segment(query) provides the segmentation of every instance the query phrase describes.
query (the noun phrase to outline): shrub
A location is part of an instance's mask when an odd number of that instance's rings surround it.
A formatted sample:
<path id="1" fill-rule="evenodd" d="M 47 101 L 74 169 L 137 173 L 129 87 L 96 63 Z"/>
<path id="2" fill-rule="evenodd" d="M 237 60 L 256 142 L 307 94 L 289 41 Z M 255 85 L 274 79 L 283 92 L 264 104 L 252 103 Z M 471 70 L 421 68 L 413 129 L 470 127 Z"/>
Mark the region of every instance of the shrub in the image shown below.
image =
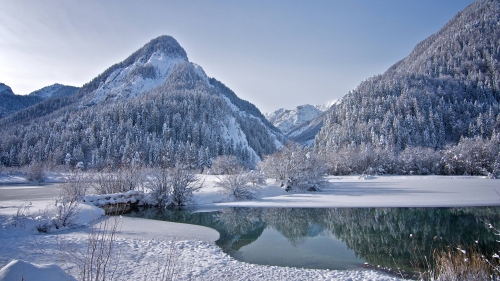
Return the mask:
<path id="1" fill-rule="evenodd" d="M 185 206 L 193 202 L 193 197 L 194 193 L 201 188 L 203 184 L 195 173 L 181 165 L 179 167 L 169 168 L 159 168 L 155 169 L 148 179 L 148 185 L 151 191 L 149 195 L 153 198 L 151 204 L 156 206 L 173 208 Z"/>
<path id="2" fill-rule="evenodd" d="M 29 165 L 28 172 L 28 180 L 31 181 L 43 182 L 45 178 L 45 169 L 43 163 L 39 162 L 37 162 Z"/>

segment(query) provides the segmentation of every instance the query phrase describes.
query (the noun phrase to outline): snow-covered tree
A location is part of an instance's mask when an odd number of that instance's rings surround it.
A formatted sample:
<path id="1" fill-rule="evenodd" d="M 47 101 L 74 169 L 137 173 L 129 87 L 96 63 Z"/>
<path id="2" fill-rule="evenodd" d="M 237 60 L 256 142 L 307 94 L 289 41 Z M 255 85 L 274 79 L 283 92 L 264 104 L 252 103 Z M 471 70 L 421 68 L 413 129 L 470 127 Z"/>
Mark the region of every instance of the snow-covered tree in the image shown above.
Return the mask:
<path id="1" fill-rule="evenodd" d="M 327 171 L 327 167 L 324 161 L 308 147 L 290 143 L 277 152 L 265 157 L 263 161 L 259 163 L 258 168 L 263 174 L 270 178 L 274 178 L 286 191 L 290 191 L 294 189 L 313 191 L 318 190 L 323 183 Z"/>

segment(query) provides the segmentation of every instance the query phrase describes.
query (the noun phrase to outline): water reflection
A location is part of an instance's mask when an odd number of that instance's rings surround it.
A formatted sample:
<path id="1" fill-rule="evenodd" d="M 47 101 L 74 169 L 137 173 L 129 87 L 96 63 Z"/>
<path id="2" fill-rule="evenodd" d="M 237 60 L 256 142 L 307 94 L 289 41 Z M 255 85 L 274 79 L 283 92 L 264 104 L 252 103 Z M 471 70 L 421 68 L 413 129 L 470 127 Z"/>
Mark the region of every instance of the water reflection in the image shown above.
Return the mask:
<path id="1" fill-rule="evenodd" d="M 332 209 L 316 208 L 229 208 L 214 212 L 196 212 L 192 210 L 176 211 L 169 211 L 154 209 L 146 209 L 130 214 L 133 216 L 202 225 L 216 229 L 220 234 L 220 238 L 216 243 L 225 251 L 234 257 L 245 261 L 245 256 L 261 257 L 266 261 L 266 248 L 270 253 L 274 251 L 267 248 L 279 245 L 273 232 L 281 234 L 297 252 L 317 252 L 319 256 L 322 250 L 318 245 L 329 243 L 325 237 L 330 237 L 331 243 L 343 242 L 358 259 L 352 259 L 353 263 L 361 264 L 363 260 L 369 263 L 386 267 L 398 267 L 409 270 L 424 263 L 424 256 L 430 257 L 433 251 L 449 245 L 478 243 L 478 247 L 485 253 L 492 253 L 497 247 L 495 237 L 485 224 L 500 225 L 500 207 L 483 207 L 481 208 L 336 208 Z M 340 251 L 344 257 L 349 254 L 332 246 L 330 255 L 337 258 Z M 270 242 L 266 245 L 259 243 L 251 244 L 258 240 L 269 236 Z M 325 266 L 310 266 L 305 259 L 303 267 L 322 268 Z M 332 265 L 325 268 L 339 269 L 338 265 Z M 285 252 L 284 246 L 280 246 L 280 251 Z M 252 260 L 251 262 L 269 264 Z M 287 264 L 291 266 L 302 266 L 295 264 Z M 252 249 L 258 253 L 251 254 Z M 343 265 L 339 268 L 344 268 L 349 265 Z M 323 250 L 331 247 L 326 245 Z M 287 256 L 294 254 L 286 252 Z"/>

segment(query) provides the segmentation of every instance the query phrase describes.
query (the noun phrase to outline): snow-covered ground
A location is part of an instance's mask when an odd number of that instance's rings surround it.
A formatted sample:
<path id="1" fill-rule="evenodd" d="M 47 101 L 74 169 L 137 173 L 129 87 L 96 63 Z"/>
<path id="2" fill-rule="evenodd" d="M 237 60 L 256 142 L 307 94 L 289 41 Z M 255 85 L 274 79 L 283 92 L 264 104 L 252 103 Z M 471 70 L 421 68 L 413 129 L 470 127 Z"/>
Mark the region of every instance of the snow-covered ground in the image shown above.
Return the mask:
<path id="1" fill-rule="evenodd" d="M 155 274 L 161 271 L 163 261 L 171 255 L 176 256 L 175 265 L 176 280 L 398 280 L 380 272 L 368 270 L 355 270 L 343 271 L 302 269 L 248 264 L 235 260 L 223 252 L 214 243 L 219 235 L 214 229 L 198 226 L 123 217 L 113 217 L 108 219 L 111 224 L 118 219 L 119 230 L 116 237 L 115 249 L 120 253 L 114 280 L 156 280 Z M 330 177 L 328 186 L 323 187 L 323 191 L 314 193 L 287 193 L 278 187 L 270 185 L 260 191 L 259 199 L 252 201 L 226 202 L 225 196 L 215 184 L 217 176 L 205 176 L 204 188 L 195 196 L 200 208 L 208 209 L 223 206 L 280 207 L 375 207 L 454 206 L 500 206 L 500 197 L 496 190 L 500 190 L 500 181 L 474 177 L 450 177 L 432 176 Z M 61 280 L 68 280 L 63 271 L 77 277 L 77 266 L 68 256 L 73 253 L 86 249 L 89 236 L 89 224 L 101 214 L 98 208 L 84 205 L 79 222 L 82 227 L 63 230 L 46 234 L 38 234 L 28 225 L 24 228 L 11 226 L 6 223 L 25 201 L 19 200 L 2 200 L 0 204 L 0 222 L 6 226 L 0 230 L 0 267 L 5 267 L 0 272 L 0 280 L 9 280 L 19 274 L 27 276 L 34 273 L 44 276 L 50 272 L 62 275 Z M 43 208 L 52 201 L 46 199 L 31 200 L 33 212 Z M 22 260 L 36 265 L 32 266 L 21 262 L 14 263 L 13 260 Z M 94 229 L 102 225 L 102 221 L 93 225 Z M 58 265 L 62 270 L 57 267 L 46 265 Z M 3 190 L 0 186 L 0 198 Z M 50 280 L 58 280 L 51 276 Z"/>

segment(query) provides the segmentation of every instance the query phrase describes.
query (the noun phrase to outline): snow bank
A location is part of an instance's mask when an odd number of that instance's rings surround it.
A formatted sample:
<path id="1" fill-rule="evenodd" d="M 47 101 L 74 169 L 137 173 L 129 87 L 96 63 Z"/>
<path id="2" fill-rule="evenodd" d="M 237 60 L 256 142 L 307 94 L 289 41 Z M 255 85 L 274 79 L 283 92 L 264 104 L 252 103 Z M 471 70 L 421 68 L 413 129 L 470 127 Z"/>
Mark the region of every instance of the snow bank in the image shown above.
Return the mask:
<path id="1" fill-rule="evenodd" d="M 0 281 L 21 280 L 27 280 L 50 281 L 66 281 L 77 280 L 72 277 L 64 272 L 59 266 L 55 265 L 41 265 L 33 264 L 23 261 L 18 260 L 14 260 L 8 264 L 0 270 Z"/>

